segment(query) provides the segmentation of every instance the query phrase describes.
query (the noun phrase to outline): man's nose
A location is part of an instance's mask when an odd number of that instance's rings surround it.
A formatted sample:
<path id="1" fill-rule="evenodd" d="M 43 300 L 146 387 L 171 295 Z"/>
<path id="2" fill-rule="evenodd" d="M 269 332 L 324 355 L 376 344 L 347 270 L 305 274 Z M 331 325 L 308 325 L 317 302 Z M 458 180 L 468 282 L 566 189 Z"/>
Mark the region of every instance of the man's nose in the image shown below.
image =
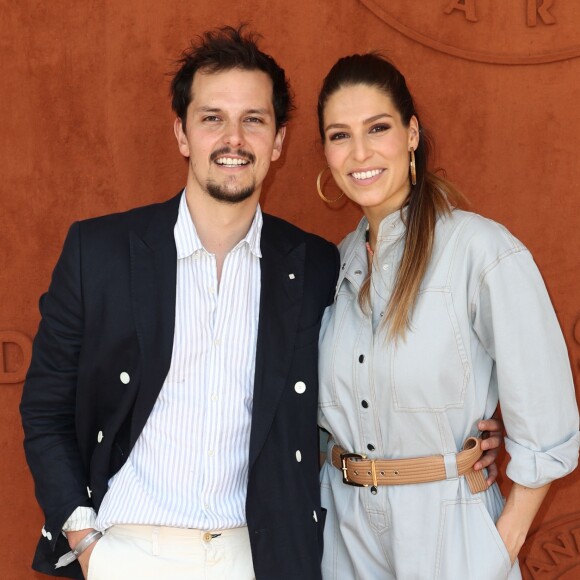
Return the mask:
<path id="1" fill-rule="evenodd" d="M 238 148 L 242 146 L 244 142 L 243 129 L 241 123 L 232 121 L 227 124 L 225 129 L 224 138 L 224 142 L 232 147 Z"/>

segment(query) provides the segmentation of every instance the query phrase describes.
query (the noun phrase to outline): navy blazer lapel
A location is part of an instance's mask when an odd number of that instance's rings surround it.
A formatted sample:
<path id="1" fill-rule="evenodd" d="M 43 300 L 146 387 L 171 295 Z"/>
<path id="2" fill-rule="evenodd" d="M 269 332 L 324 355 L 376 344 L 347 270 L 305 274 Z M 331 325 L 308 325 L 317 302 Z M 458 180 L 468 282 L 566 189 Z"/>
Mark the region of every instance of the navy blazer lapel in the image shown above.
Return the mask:
<path id="1" fill-rule="evenodd" d="M 130 232 L 131 272 L 131 295 L 139 345 L 141 351 L 142 369 L 141 383 L 137 394 L 131 427 L 131 446 L 134 444 L 149 416 L 163 384 L 171 363 L 175 321 L 176 277 L 177 258 L 174 234 L 181 194 L 159 206 L 143 235 L 135 231 Z"/>
<path id="2" fill-rule="evenodd" d="M 252 424 L 250 441 L 249 464 L 251 468 L 266 438 L 276 412 L 280 397 L 285 386 L 293 354 L 303 294 L 305 247 L 304 242 L 294 245 L 276 228 L 269 215 L 265 215 L 261 236 L 261 289 L 253 404 Z"/>

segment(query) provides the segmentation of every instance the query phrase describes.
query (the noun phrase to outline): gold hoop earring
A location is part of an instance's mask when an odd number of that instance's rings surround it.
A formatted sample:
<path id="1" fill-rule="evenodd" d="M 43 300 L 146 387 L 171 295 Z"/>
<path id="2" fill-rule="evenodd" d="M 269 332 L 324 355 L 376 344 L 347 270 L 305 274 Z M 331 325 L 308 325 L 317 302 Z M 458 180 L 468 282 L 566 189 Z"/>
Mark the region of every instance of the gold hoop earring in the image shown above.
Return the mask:
<path id="1" fill-rule="evenodd" d="M 411 146 L 409 150 L 410 154 L 410 162 L 409 164 L 410 168 L 411 182 L 412 186 L 415 186 L 417 181 L 416 177 L 416 171 L 415 150 Z"/>
<path id="2" fill-rule="evenodd" d="M 317 177 L 316 186 L 318 194 L 323 201 L 328 204 L 337 202 L 343 197 L 344 193 L 342 191 L 340 196 L 332 200 L 325 197 L 322 191 L 321 184 L 322 177 L 325 172 L 330 168 L 328 166 L 321 170 Z"/>

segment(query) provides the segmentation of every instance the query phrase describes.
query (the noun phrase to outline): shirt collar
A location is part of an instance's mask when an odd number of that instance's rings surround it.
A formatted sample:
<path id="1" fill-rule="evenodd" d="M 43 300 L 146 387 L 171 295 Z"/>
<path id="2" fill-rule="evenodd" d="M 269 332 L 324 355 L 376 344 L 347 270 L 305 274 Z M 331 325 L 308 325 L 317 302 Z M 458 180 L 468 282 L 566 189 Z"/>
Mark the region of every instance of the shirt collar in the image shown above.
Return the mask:
<path id="1" fill-rule="evenodd" d="M 188 208 L 186 198 L 186 190 L 184 189 L 179 206 L 178 215 L 174 230 L 174 235 L 178 259 L 182 259 L 190 256 L 199 250 L 204 249 L 201 241 L 197 233 Z M 247 245 L 249 250 L 258 258 L 262 257 L 260 246 L 260 242 L 263 219 L 261 209 L 257 204 L 255 215 L 251 225 L 246 235 L 232 250 L 233 251 L 245 244 Z"/>
<path id="2" fill-rule="evenodd" d="M 405 220 L 409 209 L 405 206 L 402 211 L 398 210 L 386 216 L 380 223 L 377 241 L 388 240 L 394 237 L 398 238 L 406 232 Z M 362 257 L 366 256 L 366 250 L 364 242 L 369 224 L 366 218 L 363 216 L 358 225 L 350 241 L 350 243 L 344 252 L 344 258 L 348 261 L 355 253 Z"/>
<path id="3" fill-rule="evenodd" d="M 377 238 L 379 240 L 386 240 L 395 237 L 399 237 L 405 233 L 406 229 L 405 221 L 408 213 L 408 206 L 404 206 L 401 210 L 398 210 L 388 215 L 381 221 Z"/>

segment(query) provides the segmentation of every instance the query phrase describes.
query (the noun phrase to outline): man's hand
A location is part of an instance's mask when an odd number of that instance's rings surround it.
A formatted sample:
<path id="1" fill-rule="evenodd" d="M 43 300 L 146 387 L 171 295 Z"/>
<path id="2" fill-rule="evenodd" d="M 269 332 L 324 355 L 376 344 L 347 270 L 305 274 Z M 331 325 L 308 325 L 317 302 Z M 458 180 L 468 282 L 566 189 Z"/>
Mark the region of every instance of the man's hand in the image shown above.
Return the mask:
<path id="1" fill-rule="evenodd" d="M 89 545 L 83 553 L 78 558 L 84 577 L 87 578 L 88 574 L 89 561 L 91 553 L 99 540 L 97 540 Z M 92 527 L 84 530 L 66 532 L 68 542 L 71 549 L 74 549 L 79 542 L 88 534 L 93 531 Z"/>
<path id="2" fill-rule="evenodd" d="M 499 418 L 493 417 L 487 420 L 483 420 L 478 423 L 478 429 L 483 432 L 483 439 L 480 447 L 485 451 L 481 458 L 474 464 L 474 470 L 480 470 L 484 468 L 488 468 L 488 476 L 487 481 L 488 485 L 493 484 L 497 478 L 498 474 L 498 468 L 495 462 L 497 458 L 500 449 L 504 443 L 503 433 L 504 429 L 503 421 Z"/>

